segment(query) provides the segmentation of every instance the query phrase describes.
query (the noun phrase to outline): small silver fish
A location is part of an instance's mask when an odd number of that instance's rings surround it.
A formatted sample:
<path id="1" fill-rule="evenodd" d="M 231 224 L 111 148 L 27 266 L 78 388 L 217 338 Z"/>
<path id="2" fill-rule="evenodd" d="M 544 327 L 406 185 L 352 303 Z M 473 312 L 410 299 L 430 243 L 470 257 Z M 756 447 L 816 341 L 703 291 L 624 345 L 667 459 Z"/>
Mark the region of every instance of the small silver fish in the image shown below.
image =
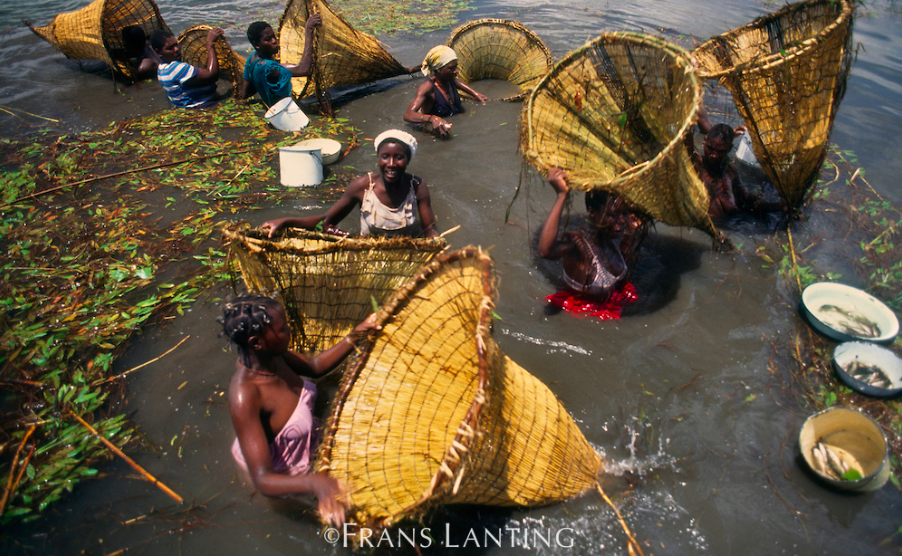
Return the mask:
<path id="1" fill-rule="evenodd" d="M 824 447 L 826 453 L 827 459 L 828 464 L 835 473 L 841 478 L 845 473 L 849 469 L 844 469 L 842 462 L 840 458 L 836 452 L 831 448 L 821 443 Z"/>

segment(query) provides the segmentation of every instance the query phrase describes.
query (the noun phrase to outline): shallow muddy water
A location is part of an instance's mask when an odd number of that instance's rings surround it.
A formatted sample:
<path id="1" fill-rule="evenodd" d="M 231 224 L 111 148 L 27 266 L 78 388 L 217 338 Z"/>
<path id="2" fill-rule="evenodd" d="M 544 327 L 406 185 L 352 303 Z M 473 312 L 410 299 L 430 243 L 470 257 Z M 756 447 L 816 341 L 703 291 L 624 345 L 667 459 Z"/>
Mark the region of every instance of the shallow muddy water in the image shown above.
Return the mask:
<path id="1" fill-rule="evenodd" d="M 543 297 L 558 290 L 558 268 L 538 260 L 531 247 L 554 197 L 545 180 L 523 166 L 517 150 L 519 103 L 491 102 L 484 106 L 468 104 L 466 113 L 453 119 L 454 139 L 440 142 L 419 134 L 420 148 L 409 169 L 429 183 L 440 232 L 461 225 L 448 238 L 454 248 L 480 244 L 493 256 L 501 285 L 494 336 L 504 353 L 547 384 L 557 394 L 590 441 L 610 462 L 605 484 L 647 554 L 879 554 L 893 551 L 880 543 L 902 526 L 902 495 L 890 485 L 867 496 L 840 494 L 815 483 L 801 464 L 795 441 L 805 414 L 786 401 L 780 382 L 767 369 L 772 339 L 787 335 L 801 321 L 781 293 L 773 269 L 764 268 L 754 252 L 770 236 L 768 227 L 746 225 L 731 234 L 740 251 L 717 255 L 703 232 L 657 225 L 645 244 L 635 278 L 639 299 L 619 321 L 602 322 L 549 311 Z M 215 303 L 199 303 L 188 313 L 137 339 L 115 368 L 121 372 L 156 357 L 190 336 L 177 350 L 130 376 L 127 410 L 158 452 L 137 452 L 131 457 L 195 506 L 177 506 L 117 460 L 103 466 L 104 477 L 80 485 L 43 521 L 15 529 L 25 550 L 41 553 L 222 554 L 346 554 L 351 549 L 327 543 L 309 510 L 294 500 L 272 501 L 256 496 L 238 476 L 228 449 L 233 436 L 224 394 L 235 358 L 217 334 Z M 81 2 L 42 0 L 26 6 L 0 8 L 0 49 L 7 63 L 0 70 L 0 105 L 57 119 L 76 130 L 167 108 L 165 98 L 154 82 L 119 88 L 95 65 L 68 61 L 16 23 L 23 17 L 43 25 L 57 12 L 78 8 Z M 564 6 L 528 0 L 476 3 L 476 9 L 460 15 L 460 23 L 485 16 L 518 20 L 540 36 L 558 58 L 604 31 L 625 30 L 661 34 L 684 45 L 729 30 L 775 8 L 755 1 L 647 0 L 626 3 L 579 1 Z M 613 511 L 594 493 L 565 503 L 536 509 L 453 508 L 426 520 L 440 543 L 421 549 L 426 554 L 625 554 L 625 539 Z M 855 21 L 855 41 L 863 44 L 831 138 L 840 148 L 856 152 L 873 188 L 897 204 L 902 203 L 896 184 L 902 170 L 893 138 L 902 125 L 901 17 L 888 1 L 870 7 L 876 15 Z M 229 40 L 239 51 L 247 48 L 240 31 L 259 14 L 279 13 L 275 2 L 252 3 L 249 10 L 229 2 L 159 1 L 160 10 L 173 31 L 198 23 L 226 24 Z M 370 139 L 384 129 L 397 127 L 419 80 L 405 78 L 382 84 L 366 95 L 349 95 L 339 108 Z M 429 47 L 447 40 L 450 29 L 424 35 L 383 37 L 390 50 L 404 65 L 416 65 Z M 299 190 L 296 204 L 242 216 L 253 223 L 325 207 Z M 822 257 L 855 286 L 851 253 L 840 241 L 821 245 Z M 27 134 L 44 123 L 31 116 L 0 115 L 6 135 Z M 372 146 L 366 143 L 339 163 L 362 172 L 375 167 Z M 799 226 L 801 234 L 821 231 L 829 239 L 833 222 L 815 214 Z M 509 84 L 482 81 L 474 86 L 494 98 L 510 94 Z M 500 546 L 484 535 L 505 535 Z M 479 538 L 466 541 L 471 528 Z"/>

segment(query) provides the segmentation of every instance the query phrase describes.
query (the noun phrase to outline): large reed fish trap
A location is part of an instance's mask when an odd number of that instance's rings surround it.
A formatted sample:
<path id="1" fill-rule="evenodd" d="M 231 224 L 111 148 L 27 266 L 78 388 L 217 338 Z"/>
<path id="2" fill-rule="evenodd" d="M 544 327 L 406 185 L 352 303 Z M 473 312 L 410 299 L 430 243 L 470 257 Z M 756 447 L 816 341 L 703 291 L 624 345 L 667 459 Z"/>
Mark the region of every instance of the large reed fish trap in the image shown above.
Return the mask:
<path id="1" fill-rule="evenodd" d="M 219 36 L 214 44 L 219 70 L 219 79 L 229 81 L 232 85 L 233 94 L 237 95 L 243 82 L 243 75 L 246 58 L 234 51 L 224 36 Z M 200 68 L 206 67 L 208 55 L 206 44 L 207 34 L 213 28 L 208 25 L 196 25 L 185 30 L 178 37 L 178 42 L 184 62 Z"/>
<path id="2" fill-rule="evenodd" d="M 342 237 L 299 229 L 290 229 L 270 240 L 264 231 L 250 228 L 248 224 L 229 224 L 223 230 L 223 239 L 228 248 L 230 262 L 236 262 L 248 290 L 254 293 L 277 293 L 277 297 L 284 305 L 292 331 L 292 346 L 303 351 L 316 352 L 330 348 L 375 310 L 373 304 L 381 305 L 413 277 L 419 268 L 445 249 L 446 243 L 442 238 L 374 237 Z"/>
<path id="3" fill-rule="evenodd" d="M 504 100 L 522 100 L 528 95 L 543 76 L 551 69 L 553 62 L 551 53 L 538 36 L 518 22 L 491 18 L 472 21 L 459 27 L 453 31 L 447 45 L 454 50 L 458 57 L 459 78 L 465 82 L 470 82 L 482 79 L 496 79 L 508 81 L 520 89 L 521 93 Z"/>
<path id="4" fill-rule="evenodd" d="M 715 235 L 716 231 L 708 215 L 709 194 L 693 168 L 685 142 L 691 133 L 701 99 L 701 87 L 688 52 L 663 40 L 637 33 L 605 33 L 561 59 L 538 84 L 527 100 L 521 119 L 520 148 L 527 162 L 543 172 L 557 166 L 568 173 L 571 187 L 583 190 L 602 189 L 612 192 L 655 219 L 674 226 L 693 226 Z"/>
<path id="5" fill-rule="evenodd" d="M 124 28 L 134 25 L 141 27 L 149 38 L 157 30 L 169 30 L 162 18 L 158 8 L 153 0 L 95 0 L 90 4 L 79 10 L 57 15 L 47 26 L 35 27 L 26 22 L 33 32 L 50 43 L 69 58 L 83 60 L 99 60 L 104 62 L 116 71 L 133 80 L 137 78 L 136 69 L 128 63 L 122 32 Z"/>
<path id="6" fill-rule="evenodd" d="M 817 179 L 827 151 L 829 137 L 845 88 L 853 57 L 852 42 L 853 2 L 849 0 L 812 0 L 788 5 L 780 10 L 705 42 L 692 53 L 698 60 L 701 77 L 716 80 L 730 91 L 752 139 L 753 152 L 789 209 L 796 209 L 803 203 Z"/>
<path id="7" fill-rule="evenodd" d="M 312 78 L 298 77 L 292 79 L 292 92 L 298 98 L 316 93 L 325 111 L 332 112 L 326 89 L 335 86 L 362 84 L 409 73 L 408 69 L 395 59 L 375 37 L 356 30 L 323 0 L 289 0 L 279 22 L 280 60 L 287 63 L 297 63 L 304 52 L 305 24 L 311 14 L 321 14 L 322 24 L 314 33 L 314 54 Z"/>
<path id="8" fill-rule="evenodd" d="M 350 516 L 362 525 L 381 528 L 411 517 L 416 518 L 434 506 L 459 503 L 505 506 L 535 506 L 569 498 L 595 487 L 602 460 L 550 389 L 503 354 L 490 335 L 497 288 L 490 256 L 481 250 L 470 248 L 438 256 L 380 310 L 377 321 L 382 328 L 360 344 L 359 352 L 350 359 L 326 422 L 326 426 L 315 469 L 347 484 L 350 494 Z"/>

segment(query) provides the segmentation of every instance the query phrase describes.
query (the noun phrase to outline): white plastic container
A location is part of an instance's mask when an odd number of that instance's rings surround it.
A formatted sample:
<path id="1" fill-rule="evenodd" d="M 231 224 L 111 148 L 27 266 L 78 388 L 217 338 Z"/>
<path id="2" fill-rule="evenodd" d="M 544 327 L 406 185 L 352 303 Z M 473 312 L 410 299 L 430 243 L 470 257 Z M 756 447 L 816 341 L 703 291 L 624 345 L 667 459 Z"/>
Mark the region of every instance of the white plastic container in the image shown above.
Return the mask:
<path id="1" fill-rule="evenodd" d="M 747 164 L 755 166 L 759 165 L 752 148 L 752 144 L 750 136 L 748 132 L 744 132 L 739 138 L 739 144 L 736 150 L 736 158 Z"/>
<path id="2" fill-rule="evenodd" d="M 283 186 L 294 187 L 302 187 L 319 185 L 323 178 L 322 154 L 320 149 L 298 145 L 280 148 L 280 181 Z"/>
<path id="3" fill-rule="evenodd" d="M 309 125 L 309 119 L 291 97 L 287 97 L 273 104 L 263 117 L 277 129 L 285 131 L 298 131 Z"/>
<path id="4" fill-rule="evenodd" d="M 333 164 L 338 160 L 341 154 L 341 143 L 332 139 L 320 138 L 316 138 L 303 141 L 293 146 L 297 148 L 301 147 L 308 148 L 317 148 L 321 150 L 323 166 L 327 166 Z"/>

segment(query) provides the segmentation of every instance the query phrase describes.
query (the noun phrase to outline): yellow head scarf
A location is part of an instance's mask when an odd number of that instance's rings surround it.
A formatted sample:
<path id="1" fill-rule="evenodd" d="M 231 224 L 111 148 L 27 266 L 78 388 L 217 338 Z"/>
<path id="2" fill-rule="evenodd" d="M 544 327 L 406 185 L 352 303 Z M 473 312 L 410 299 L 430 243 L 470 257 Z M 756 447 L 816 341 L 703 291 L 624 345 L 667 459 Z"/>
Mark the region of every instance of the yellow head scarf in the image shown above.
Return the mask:
<path id="1" fill-rule="evenodd" d="M 457 60 L 457 56 L 453 49 L 442 44 L 431 49 L 427 54 L 422 64 L 421 69 L 424 75 L 428 76 L 455 60 Z"/>

